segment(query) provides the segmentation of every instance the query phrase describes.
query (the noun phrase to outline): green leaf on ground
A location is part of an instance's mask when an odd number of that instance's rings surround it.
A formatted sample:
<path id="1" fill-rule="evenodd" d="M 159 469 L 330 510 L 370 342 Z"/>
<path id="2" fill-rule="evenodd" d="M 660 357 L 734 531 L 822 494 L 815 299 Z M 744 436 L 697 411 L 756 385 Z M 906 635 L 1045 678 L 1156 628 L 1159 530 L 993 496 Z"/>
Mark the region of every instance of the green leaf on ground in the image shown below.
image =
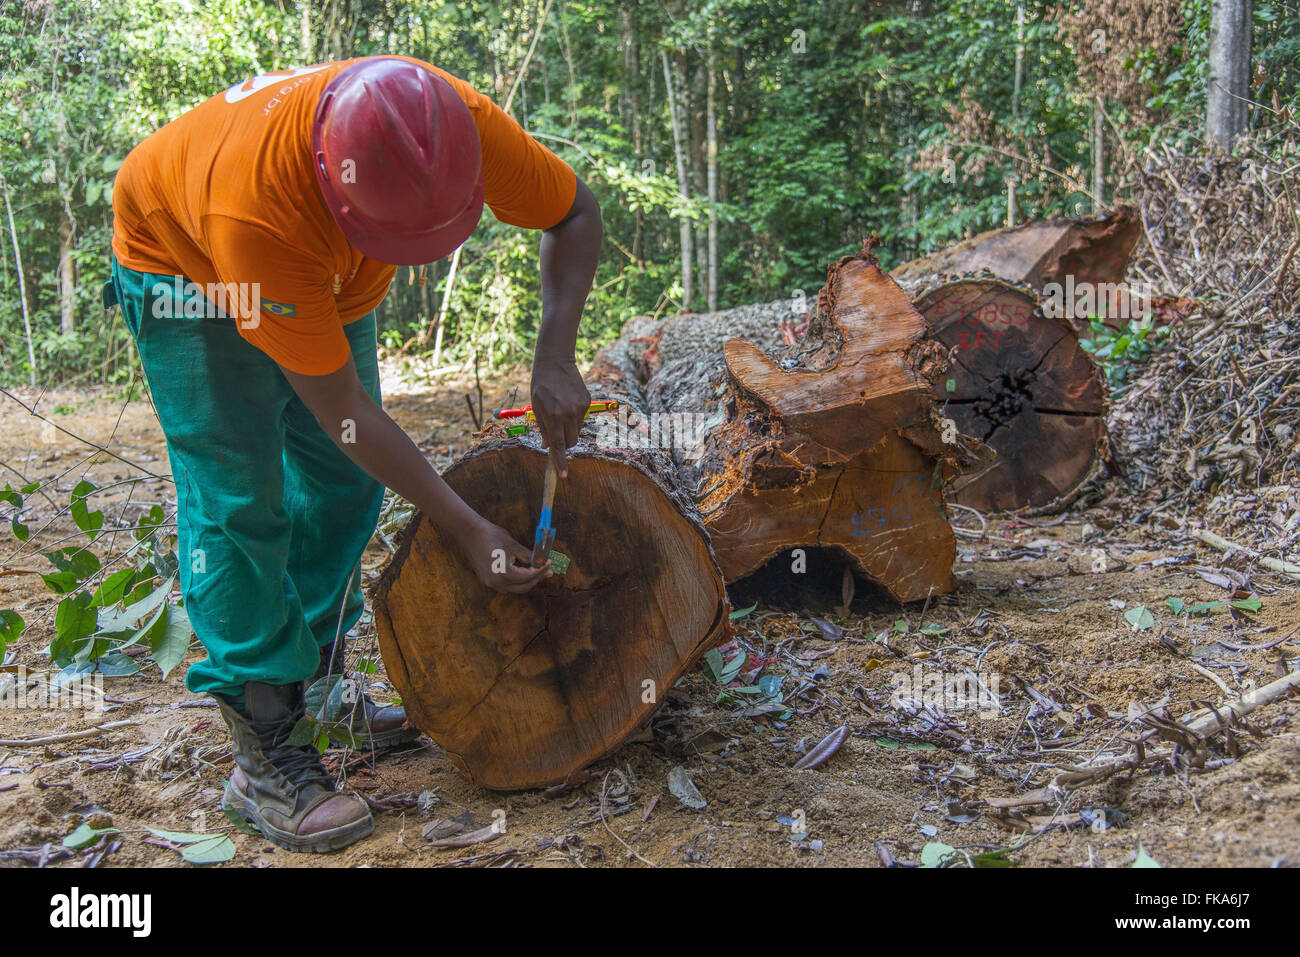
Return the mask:
<path id="1" fill-rule="evenodd" d="M 721 654 L 716 648 L 708 650 L 704 657 L 704 661 L 715 681 L 720 681 L 722 669 L 724 664 Z"/>
<path id="2" fill-rule="evenodd" d="M 198 865 L 227 862 L 235 856 L 236 847 L 227 834 L 201 834 L 169 831 L 150 827 L 148 829 L 157 836 L 174 844 L 183 845 L 178 849 L 185 861 Z"/>
<path id="3" fill-rule="evenodd" d="M 116 834 L 120 831 L 115 827 L 100 828 L 96 829 L 85 823 L 83 823 L 62 841 L 63 846 L 71 850 L 80 850 L 93 844 L 106 834 Z"/>
<path id="4" fill-rule="evenodd" d="M 757 606 L 757 602 L 747 608 L 742 609 L 731 612 L 729 616 L 729 620 L 737 620 L 746 616 L 755 610 Z"/>
<path id="5" fill-rule="evenodd" d="M 1134 631 L 1147 630 L 1154 626 L 1155 622 L 1154 618 L 1150 611 L 1144 606 L 1136 606 L 1129 609 L 1124 613 L 1124 617 L 1132 626 Z"/>
<path id="6" fill-rule="evenodd" d="M 1137 855 L 1132 865 L 1133 868 L 1160 868 L 1163 867 L 1148 854 L 1140 842 L 1139 845 Z"/>
<path id="7" fill-rule="evenodd" d="M 244 833 L 253 836 L 261 836 L 261 832 L 245 819 L 237 812 L 233 808 L 225 807 L 223 812 L 227 819 L 237 828 Z"/>
<path id="8" fill-rule="evenodd" d="M 725 664 L 721 671 L 719 678 L 720 683 L 724 685 L 730 683 L 738 675 L 746 661 L 747 657 L 746 653 L 742 650 L 738 654 Z"/>
<path id="9" fill-rule="evenodd" d="M 956 849 L 951 846 L 941 842 L 929 842 L 922 849 L 920 860 L 921 868 L 936 868 L 957 855 Z"/>

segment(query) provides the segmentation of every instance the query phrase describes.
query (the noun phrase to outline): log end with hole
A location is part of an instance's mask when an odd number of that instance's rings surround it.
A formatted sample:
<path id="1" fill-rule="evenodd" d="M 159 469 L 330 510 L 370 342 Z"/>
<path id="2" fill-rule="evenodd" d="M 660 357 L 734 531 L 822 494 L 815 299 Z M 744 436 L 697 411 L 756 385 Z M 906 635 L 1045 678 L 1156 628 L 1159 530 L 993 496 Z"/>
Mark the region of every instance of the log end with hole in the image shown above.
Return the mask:
<path id="1" fill-rule="evenodd" d="M 955 362 L 935 392 L 960 430 L 986 443 L 997 455 L 988 467 L 961 477 L 952 484 L 953 501 L 984 511 L 1039 509 L 1067 503 L 1109 456 L 1105 424 L 1108 392 L 1096 362 L 1082 348 L 1069 320 L 1044 315 L 1036 297 L 1020 288 L 996 280 L 981 279 L 952 282 L 926 293 L 915 305 L 931 325 L 935 338 L 951 351 Z"/>

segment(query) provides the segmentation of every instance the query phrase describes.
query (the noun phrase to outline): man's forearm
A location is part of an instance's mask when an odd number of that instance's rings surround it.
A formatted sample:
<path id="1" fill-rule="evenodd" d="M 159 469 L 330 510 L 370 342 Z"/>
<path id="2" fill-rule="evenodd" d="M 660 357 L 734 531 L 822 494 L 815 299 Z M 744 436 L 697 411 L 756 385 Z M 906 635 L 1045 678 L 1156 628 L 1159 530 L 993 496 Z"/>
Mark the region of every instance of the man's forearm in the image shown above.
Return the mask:
<path id="1" fill-rule="evenodd" d="M 406 433 L 358 386 L 358 392 L 315 413 L 322 427 L 344 453 L 368 474 L 417 507 L 440 528 L 459 540 L 481 519 L 445 482 Z"/>
<path id="2" fill-rule="evenodd" d="M 538 358 L 566 361 L 573 361 L 580 318 L 596 272 L 603 234 L 603 230 L 599 206 L 587 186 L 579 180 L 573 209 L 561 223 L 543 233 L 540 251 L 540 266 L 542 293 L 542 314 L 536 349 Z"/>

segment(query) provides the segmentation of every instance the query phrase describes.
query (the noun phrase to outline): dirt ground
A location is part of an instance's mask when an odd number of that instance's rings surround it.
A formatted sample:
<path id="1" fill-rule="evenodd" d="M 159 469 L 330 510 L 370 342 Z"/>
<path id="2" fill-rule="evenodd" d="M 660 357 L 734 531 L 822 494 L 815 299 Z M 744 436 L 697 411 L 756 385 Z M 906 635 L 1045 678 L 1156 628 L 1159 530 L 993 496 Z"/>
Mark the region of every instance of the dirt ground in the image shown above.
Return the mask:
<path id="1" fill-rule="evenodd" d="M 31 739 L 127 721 L 96 736 L 40 745 L 0 746 L 0 866 L 61 865 L 186 866 L 174 849 L 145 830 L 229 831 L 238 851 L 228 866 L 873 866 L 918 863 L 928 844 L 957 848 L 956 863 L 1128 867 L 1141 847 L 1162 866 L 1294 866 L 1300 863 L 1300 699 L 1275 702 L 1249 715 L 1247 727 L 1180 755 L 1043 797 L 1045 802 L 998 811 L 988 802 L 1027 794 L 1099 752 L 1131 753 L 1115 741 L 1138 734 L 1143 712 L 1180 716 L 1300 667 L 1300 604 L 1293 581 L 1201 544 L 1181 531 L 1171 517 L 1116 483 L 1096 507 L 1052 518 L 1016 521 L 959 514 L 958 591 L 928 603 L 900 606 L 858 581 L 848 614 L 840 613 L 842 566 L 831 556 L 813 552 L 806 577 L 770 569 L 732 588 L 734 608 L 758 607 L 736 621 L 737 643 L 722 650 L 724 662 L 745 651 L 740 683 L 779 676 L 789 714 L 745 715 L 755 702 L 744 694 L 724 695 L 707 667 L 694 670 L 673 689 L 648 734 L 596 765 L 586 783 L 557 792 L 493 793 L 466 783 L 431 741 L 373 757 L 332 751 L 326 761 L 376 806 L 376 832 L 369 840 L 332 856 L 295 855 L 231 828 L 218 807 L 221 783 L 232 767 L 228 736 L 215 709 L 185 689 L 183 665 L 162 682 L 151 662 L 136 676 L 104 679 L 109 712 L 0 710 L 0 739 Z M 26 546 L 0 530 L 0 608 L 15 608 L 29 623 L 6 663 L 46 672 L 56 599 L 33 572 L 49 570 L 39 551 L 77 531 L 61 508 L 83 474 L 102 489 L 142 473 L 56 430 L 0 395 L 0 461 L 12 485 L 57 477 L 56 490 L 24 515 L 34 540 Z M 107 489 L 91 499 L 106 515 L 102 554 L 120 554 L 134 521 L 154 503 L 173 507 L 164 442 L 147 398 L 122 392 L 14 393 L 59 425 L 160 476 Z M 389 369 L 386 405 L 435 462 L 443 466 L 466 447 L 472 425 L 464 397 L 473 379 L 411 384 Z M 997 694 L 978 710 L 914 700 L 896 682 L 920 674 L 964 675 L 969 669 Z M 491 842 L 460 849 L 434 849 L 422 835 L 424 824 L 469 813 L 478 828 L 504 816 L 505 832 Z M 105 822 L 121 832 L 83 852 L 63 853 L 60 842 L 82 821 Z M 848 735 L 838 753 L 816 769 L 793 770 L 800 757 L 841 725 Z M 485 407 L 502 405 L 527 384 L 526 369 L 485 380 Z M 669 771 L 684 767 L 708 806 L 689 809 L 668 790 Z M 1258 597 L 1258 611 L 1220 607 L 1178 616 L 1166 599 L 1192 603 Z M 365 560 L 371 582 L 389 553 L 378 539 Z M 1151 610 L 1152 627 L 1136 628 L 1124 616 L 1139 605 Z M 354 645 L 375 655 L 372 626 Z M 1152 740 L 1146 755 L 1172 746 Z M 381 670 L 373 693 L 386 693 Z M 202 657 L 196 642 L 185 663 Z"/>

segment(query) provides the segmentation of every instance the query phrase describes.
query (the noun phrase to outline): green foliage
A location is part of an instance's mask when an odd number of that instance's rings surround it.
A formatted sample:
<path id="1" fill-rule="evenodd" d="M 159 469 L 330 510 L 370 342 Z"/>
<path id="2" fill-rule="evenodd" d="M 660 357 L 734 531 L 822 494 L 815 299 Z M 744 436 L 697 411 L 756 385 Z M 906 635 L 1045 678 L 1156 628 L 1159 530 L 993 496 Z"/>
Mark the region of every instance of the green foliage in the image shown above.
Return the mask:
<path id="1" fill-rule="evenodd" d="M 125 650 L 147 641 L 151 657 L 165 679 L 184 658 L 193 635 L 186 611 L 169 600 L 178 572 L 178 561 L 165 526 L 165 514 L 160 506 L 152 506 L 133 533 L 134 543 L 106 565 L 87 546 L 97 538 L 105 520 L 101 511 L 89 509 L 88 500 L 98 490 L 84 478 L 73 488 L 66 511 L 88 540 L 86 545 L 70 545 L 42 553 L 55 571 L 40 574 L 50 591 L 62 596 L 54 612 L 54 637 L 46 651 L 64 679 L 95 672 L 115 676 L 134 674 L 140 670 L 136 658 Z M 0 651 L 23 634 L 27 626 L 19 613 L 5 608 L 0 611 Z M 0 500 L 15 509 L 10 523 L 19 542 L 28 541 L 28 531 L 18 532 L 15 516 L 24 508 L 24 496 L 39 489 L 35 483 L 18 492 L 6 485 Z M 128 561 L 134 563 L 110 570 L 111 566 Z"/>
<path id="2" fill-rule="evenodd" d="M 1118 155 L 1165 142 L 1199 142 L 1204 108 L 1210 0 L 1182 0 L 1180 34 L 1162 51 L 1136 49 L 1102 78 L 1092 74 L 1060 18 L 1114 30 L 1085 0 L 973 0 L 770 3 L 757 0 L 693 0 L 664 5 L 588 0 L 554 4 L 539 28 L 537 4 L 500 5 L 482 0 L 369 0 L 304 7 L 302 0 L 122 0 L 118 2 L 32 0 L 0 6 L 0 169 L 21 249 L 39 380 L 129 381 L 136 360 L 117 312 L 103 312 L 98 293 L 107 274 L 113 176 L 133 145 L 181 112 L 254 73 L 361 54 L 406 54 L 433 61 L 487 92 L 579 171 L 601 200 L 607 235 L 578 345 L 585 358 L 635 314 L 671 313 L 681 307 L 680 224 L 689 223 L 696 249 L 705 248 L 709 215 L 717 217 L 720 307 L 813 292 L 824 282 L 825 265 L 879 232 L 886 267 L 997 225 L 1006 218 L 1008 178 L 1014 178 L 1020 219 L 1080 212 L 1090 207 L 1092 103 L 1100 85 L 1124 92 L 1107 103 L 1107 197 L 1121 177 Z M 444 356 L 452 361 L 504 365 L 528 357 L 541 313 L 536 236 L 485 218 L 466 248 L 444 326 Z M 1293 109 L 1300 72 L 1300 2 L 1255 3 L 1255 98 Z M 440 262 L 424 272 L 403 268 L 380 312 L 382 342 L 394 350 L 428 329 L 441 303 L 448 267 Z M 0 381 L 26 381 L 31 374 L 12 247 L 6 227 L 0 255 Z M 705 102 L 710 61 L 717 81 L 718 203 L 706 200 Z M 677 165 L 664 79 L 665 54 L 683 121 L 688 196 L 678 196 Z M 707 271 L 697 260 L 692 305 L 702 309 Z M 1109 367 L 1113 382 L 1136 354 L 1124 350 Z M 71 265 L 76 284 L 62 288 L 60 264 Z M 1020 90 L 1015 89 L 1017 49 L 1022 50 Z"/>
<path id="3" fill-rule="evenodd" d="M 1135 367 L 1145 361 L 1151 353 L 1170 333 L 1169 326 L 1153 326 L 1149 320 L 1136 321 L 1131 320 L 1121 329 L 1113 330 L 1097 319 L 1091 319 L 1090 324 L 1091 337 L 1080 339 L 1080 347 L 1094 356 L 1112 388 L 1122 387 Z"/>

